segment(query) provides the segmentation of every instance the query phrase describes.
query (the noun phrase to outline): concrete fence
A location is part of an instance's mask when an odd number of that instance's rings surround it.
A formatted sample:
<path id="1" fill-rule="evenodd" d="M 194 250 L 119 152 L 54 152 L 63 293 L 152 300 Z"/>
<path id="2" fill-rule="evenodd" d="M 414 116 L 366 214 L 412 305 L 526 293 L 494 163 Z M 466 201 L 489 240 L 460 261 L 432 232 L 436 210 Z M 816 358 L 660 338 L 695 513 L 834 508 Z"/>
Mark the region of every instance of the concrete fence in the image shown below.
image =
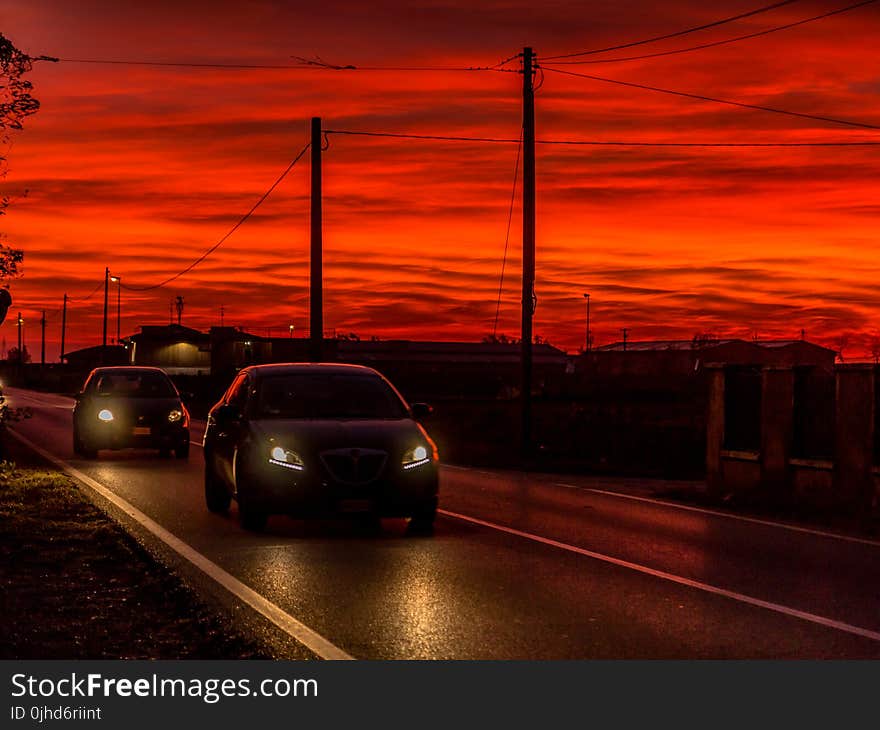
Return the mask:
<path id="1" fill-rule="evenodd" d="M 819 371 L 813 368 L 774 366 L 753 367 L 710 365 L 707 425 L 707 483 L 714 496 L 752 496 L 766 503 L 791 504 L 869 515 L 877 510 L 880 491 L 880 466 L 878 462 L 878 368 L 870 364 L 852 364 Z"/>

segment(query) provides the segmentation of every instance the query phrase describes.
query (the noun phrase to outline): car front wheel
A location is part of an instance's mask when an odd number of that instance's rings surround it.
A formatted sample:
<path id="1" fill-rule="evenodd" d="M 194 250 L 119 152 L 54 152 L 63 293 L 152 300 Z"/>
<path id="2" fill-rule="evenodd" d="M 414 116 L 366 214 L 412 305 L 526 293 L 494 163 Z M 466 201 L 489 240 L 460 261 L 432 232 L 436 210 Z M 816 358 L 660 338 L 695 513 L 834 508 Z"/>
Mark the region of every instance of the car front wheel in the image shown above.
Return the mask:
<path id="1" fill-rule="evenodd" d="M 97 449 L 92 448 L 84 441 L 79 432 L 79 430 L 75 425 L 73 433 L 73 450 L 75 455 L 88 459 L 95 459 L 97 456 Z"/>

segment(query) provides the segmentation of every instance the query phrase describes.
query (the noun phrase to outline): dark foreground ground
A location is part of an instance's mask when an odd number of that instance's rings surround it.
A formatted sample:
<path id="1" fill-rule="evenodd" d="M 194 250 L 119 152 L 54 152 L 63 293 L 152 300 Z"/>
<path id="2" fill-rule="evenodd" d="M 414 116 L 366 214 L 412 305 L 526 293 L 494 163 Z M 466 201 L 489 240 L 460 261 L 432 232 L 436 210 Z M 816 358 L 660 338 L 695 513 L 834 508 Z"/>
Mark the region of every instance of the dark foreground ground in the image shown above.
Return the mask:
<path id="1" fill-rule="evenodd" d="M 0 659 L 212 659 L 269 658 L 264 650 L 234 633 L 217 615 L 211 612 L 177 576 L 147 553 L 136 541 L 87 500 L 66 476 L 48 467 L 13 440 L 0 433 L 4 452 L 0 466 L 0 592 L 4 625 L 0 638 Z"/>

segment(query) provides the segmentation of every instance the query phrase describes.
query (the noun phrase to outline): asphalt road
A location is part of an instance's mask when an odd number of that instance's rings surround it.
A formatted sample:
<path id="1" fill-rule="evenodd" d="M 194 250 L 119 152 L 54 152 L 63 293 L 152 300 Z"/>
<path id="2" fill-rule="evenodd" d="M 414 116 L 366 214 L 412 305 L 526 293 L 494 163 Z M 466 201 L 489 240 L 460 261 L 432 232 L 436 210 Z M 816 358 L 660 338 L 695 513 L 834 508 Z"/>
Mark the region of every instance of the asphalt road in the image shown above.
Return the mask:
<path id="1" fill-rule="evenodd" d="M 441 512 L 433 537 L 407 536 L 404 520 L 385 520 L 380 534 L 371 534 L 344 520 L 309 523 L 273 516 L 265 534 L 251 534 L 238 527 L 235 505 L 228 516 L 211 515 L 204 506 L 202 452 L 197 445 L 186 463 L 144 451 L 102 452 L 98 460 L 83 460 L 71 454 L 71 399 L 9 388 L 6 392 L 12 406 L 31 406 L 33 418 L 14 424 L 12 429 L 137 509 L 205 559 L 344 653 L 359 659 L 803 658 L 879 658 L 880 649 L 880 542 L 797 528 L 614 493 L 616 481 L 443 467 L 441 486 Z M 206 576 L 206 593 L 224 593 Z M 195 423 L 192 441 L 200 443 L 202 424 Z M 246 627 L 248 608 L 237 607 Z"/>

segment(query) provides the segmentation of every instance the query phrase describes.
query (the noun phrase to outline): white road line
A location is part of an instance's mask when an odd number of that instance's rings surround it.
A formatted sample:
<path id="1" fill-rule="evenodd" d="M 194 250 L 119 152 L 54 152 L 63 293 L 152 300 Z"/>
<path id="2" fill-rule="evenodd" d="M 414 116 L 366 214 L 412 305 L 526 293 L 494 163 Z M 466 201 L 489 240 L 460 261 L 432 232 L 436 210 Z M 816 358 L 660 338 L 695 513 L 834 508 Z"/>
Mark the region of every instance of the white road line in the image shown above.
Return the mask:
<path id="1" fill-rule="evenodd" d="M 476 469 L 471 467 L 465 467 L 456 465 L 446 464 L 440 465 L 445 469 L 455 470 L 460 471 L 467 471 L 489 476 L 496 477 L 501 477 L 502 475 L 492 472 L 485 470 Z"/>
<path id="2" fill-rule="evenodd" d="M 37 453 L 117 507 L 173 550 L 231 593 L 270 621 L 287 634 L 323 659 L 350 660 L 354 658 L 319 634 L 252 589 L 164 528 L 152 519 L 106 487 L 66 462 L 40 447 L 18 432 L 10 428 L 9 433 Z"/>
<path id="3" fill-rule="evenodd" d="M 858 544 L 880 547 L 880 541 L 863 538 L 812 528 L 804 527 L 782 522 L 751 517 L 724 511 L 698 507 L 660 499 L 640 496 L 614 491 L 559 482 L 552 483 L 548 481 L 537 480 L 538 486 L 554 486 L 612 497 L 656 505 L 681 510 L 771 527 Z M 469 467 L 449 465 L 444 464 L 442 468 L 460 471 L 465 471 L 502 478 L 503 475 Z"/>
<path id="4" fill-rule="evenodd" d="M 596 552 L 498 524 L 482 520 L 461 514 L 444 510 L 437 510 L 440 514 L 577 554 L 664 580 L 765 609 L 826 627 L 880 642 L 880 632 L 874 631 L 736 592 Z"/>
<path id="5" fill-rule="evenodd" d="M 835 539 L 843 541 L 880 547 L 880 542 L 874 540 L 784 523 L 745 516 L 722 511 L 681 504 L 664 500 L 634 495 L 618 492 L 556 482 L 556 486 L 623 499 L 662 506 L 675 509 L 703 514 L 765 526 L 774 527 L 796 532 Z"/>

